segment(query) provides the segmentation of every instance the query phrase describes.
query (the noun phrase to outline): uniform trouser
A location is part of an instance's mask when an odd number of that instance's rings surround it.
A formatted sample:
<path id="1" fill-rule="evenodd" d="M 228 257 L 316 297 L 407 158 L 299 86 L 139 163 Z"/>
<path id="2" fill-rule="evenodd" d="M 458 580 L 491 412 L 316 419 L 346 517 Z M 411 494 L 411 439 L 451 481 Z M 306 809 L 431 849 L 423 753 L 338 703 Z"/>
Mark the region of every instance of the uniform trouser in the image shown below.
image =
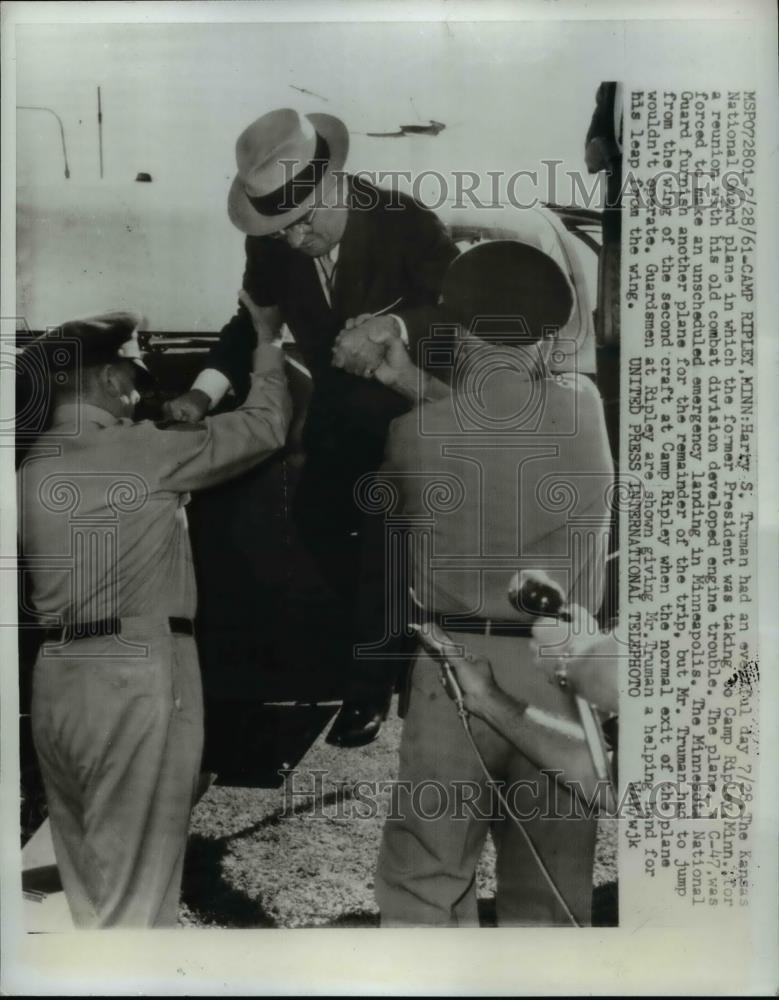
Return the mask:
<path id="1" fill-rule="evenodd" d="M 195 798 L 203 741 L 203 716 L 200 672 L 194 638 L 171 634 L 167 624 L 134 633 L 76 641 L 59 651 L 45 643 L 37 658 L 33 681 L 32 728 L 47 798 L 56 860 L 75 925 L 82 927 L 175 927 L 190 814 Z M 137 647 L 131 652 L 123 642 L 132 642 Z"/>
<path id="2" fill-rule="evenodd" d="M 410 701 L 401 741 L 398 794 L 384 828 L 376 879 L 376 895 L 383 925 L 479 926 L 474 876 L 487 833 L 491 829 L 496 851 L 496 907 L 498 924 L 510 926 L 570 925 L 566 915 L 538 867 L 518 828 L 499 806 L 463 730 L 455 707 L 440 684 L 438 667 L 423 653 L 419 653 L 412 671 Z M 537 805 L 542 815 L 522 822 L 580 925 L 590 924 L 596 821 L 587 818 L 543 818 L 543 813 L 564 817 L 572 813 L 570 795 L 548 774 L 544 775 L 521 753 L 486 724 L 471 717 L 472 732 L 494 780 L 504 782 L 510 804 L 520 816 L 529 816 Z M 498 684 L 513 695 L 533 699 L 535 690 L 543 699 L 547 677 L 529 673 L 530 685 L 518 683 L 522 671 L 534 671 L 528 650 L 517 655 L 517 643 L 528 644 L 526 640 L 461 636 L 472 653 L 490 658 Z"/>

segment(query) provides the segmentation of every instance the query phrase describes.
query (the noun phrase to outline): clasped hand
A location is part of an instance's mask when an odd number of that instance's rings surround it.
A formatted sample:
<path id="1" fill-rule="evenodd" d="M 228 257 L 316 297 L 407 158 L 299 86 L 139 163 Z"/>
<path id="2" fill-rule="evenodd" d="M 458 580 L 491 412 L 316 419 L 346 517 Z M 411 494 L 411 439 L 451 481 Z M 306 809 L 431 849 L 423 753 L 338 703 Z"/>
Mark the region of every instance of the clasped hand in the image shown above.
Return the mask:
<path id="1" fill-rule="evenodd" d="M 386 385 L 393 386 L 401 376 L 414 368 L 402 341 L 398 322 L 393 316 L 373 316 L 369 314 L 362 314 L 348 321 L 336 339 L 333 349 L 332 365 L 350 373 L 367 378 L 375 378 Z"/>

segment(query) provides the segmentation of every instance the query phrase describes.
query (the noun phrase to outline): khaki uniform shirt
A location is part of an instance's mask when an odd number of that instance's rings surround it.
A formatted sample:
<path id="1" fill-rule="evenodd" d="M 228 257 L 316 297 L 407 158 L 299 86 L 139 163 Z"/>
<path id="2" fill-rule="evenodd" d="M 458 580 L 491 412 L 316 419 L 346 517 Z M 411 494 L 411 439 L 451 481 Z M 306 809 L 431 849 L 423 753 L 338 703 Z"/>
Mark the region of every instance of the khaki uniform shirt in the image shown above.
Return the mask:
<path id="1" fill-rule="evenodd" d="M 18 505 L 22 560 L 31 576 L 32 609 L 50 625 L 139 616 L 194 618 L 196 607 L 196 592 L 185 510 L 190 491 L 209 487 L 244 472 L 283 446 L 291 414 L 281 350 L 269 345 L 260 348 L 248 398 L 240 408 L 193 425 L 179 424 L 161 428 L 152 422 L 118 419 L 103 409 L 79 402 L 56 408 L 50 429 L 41 436 L 18 472 Z"/>
<path id="2" fill-rule="evenodd" d="M 613 473 L 601 400 L 594 384 L 582 376 L 564 375 L 541 379 L 533 378 L 530 364 L 508 363 L 509 351 L 493 356 L 485 349 L 482 363 L 473 364 L 451 394 L 439 401 L 423 405 L 392 423 L 383 473 L 399 496 L 398 509 L 415 537 L 412 573 L 416 594 L 430 611 L 501 620 L 524 620 L 510 605 L 507 596 L 511 576 L 520 569 L 542 569 L 560 584 L 568 600 L 595 613 L 601 605 L 610 519 Z"/>

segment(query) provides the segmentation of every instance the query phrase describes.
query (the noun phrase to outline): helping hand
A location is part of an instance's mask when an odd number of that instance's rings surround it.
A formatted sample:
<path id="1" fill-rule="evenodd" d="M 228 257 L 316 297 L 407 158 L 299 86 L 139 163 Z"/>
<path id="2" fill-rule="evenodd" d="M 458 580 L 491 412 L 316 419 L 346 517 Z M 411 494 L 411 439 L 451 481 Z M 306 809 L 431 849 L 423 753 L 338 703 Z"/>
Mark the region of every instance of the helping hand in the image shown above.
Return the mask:
<path id="1" fill-rule="evenodd" d="M 196 389 L 192 389 L 176 398 L 163 404 L 162 411 L 165 418 L 177 422 L 196 423 L 203 419 L 207 412 L 211 403 L 210 397 L 203 391 Z"/>
<path id="2" fill-rule="evenodd" d="M 409 395 L 413 396 L 418 387 L 421 374 L 411 359 L 400 337 L 391 335 L 384 332 L 369 334 L 372 341 L 382 347 L 384 351 L 383 357 L 373 373 L 376 379 L 391 388 Z"/>
<path id="3" fill-rule="evenodd" d="M 383 345 L 395 339 L 400 343 L 400 331 L 397 323 L 392 316 L 373 316 L 367 313 L 347 320 L 345 326 L 336 339 L 333 351 L 333 365 L 354 374 L 369 378 L 373 376 L 384 356 L 386 349 Z"/>
<path id="4" fill-rule="evenodd" d="M 447 658 L 462 693 L 464 705 L 467 711 L 478 716 L 483 715 L 484 706 L 486 701 L 493 696 L 497 687 L 491 665 L 489 660 L 466 653 L 463 657 Z M 450 698 L 455 698 L 447 681 L 442 679 L 443 686 Z"/>
<path id="5" fill-rule="evenodd" d="M 446 661 L 451 668 L 455 679 L 461 690 L 466 711 L 482 717 L 485 704 L 493 697 L 497 687 L 490 661 L 481 657 L 475 657 L 462 647 L 452 643 L 445 633 L 434 625 L 427 623 L 416 628 L 419 638 L 429 655 L 438 662 Z M 441 681 L 445 691 L 452 700 L 456 700 L 456 693 L 447 679 L 446 674 L 442 672 Z"/>

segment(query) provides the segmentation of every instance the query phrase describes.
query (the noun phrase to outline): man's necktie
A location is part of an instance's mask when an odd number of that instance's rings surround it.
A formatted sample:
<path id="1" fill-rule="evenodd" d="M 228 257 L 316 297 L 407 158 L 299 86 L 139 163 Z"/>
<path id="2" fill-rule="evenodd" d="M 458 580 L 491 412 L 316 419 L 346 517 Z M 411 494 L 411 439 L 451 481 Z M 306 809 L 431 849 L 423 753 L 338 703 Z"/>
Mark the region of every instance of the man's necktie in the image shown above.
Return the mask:
<path id="1" fill-rule="evenodd" d="M 332 305 L 332 293 L 335 277 L 336 264 L 333 260 L 331 255 L 332 251 L 315 258 L 319 273 L 324 295 L 329 305 Z"/>

